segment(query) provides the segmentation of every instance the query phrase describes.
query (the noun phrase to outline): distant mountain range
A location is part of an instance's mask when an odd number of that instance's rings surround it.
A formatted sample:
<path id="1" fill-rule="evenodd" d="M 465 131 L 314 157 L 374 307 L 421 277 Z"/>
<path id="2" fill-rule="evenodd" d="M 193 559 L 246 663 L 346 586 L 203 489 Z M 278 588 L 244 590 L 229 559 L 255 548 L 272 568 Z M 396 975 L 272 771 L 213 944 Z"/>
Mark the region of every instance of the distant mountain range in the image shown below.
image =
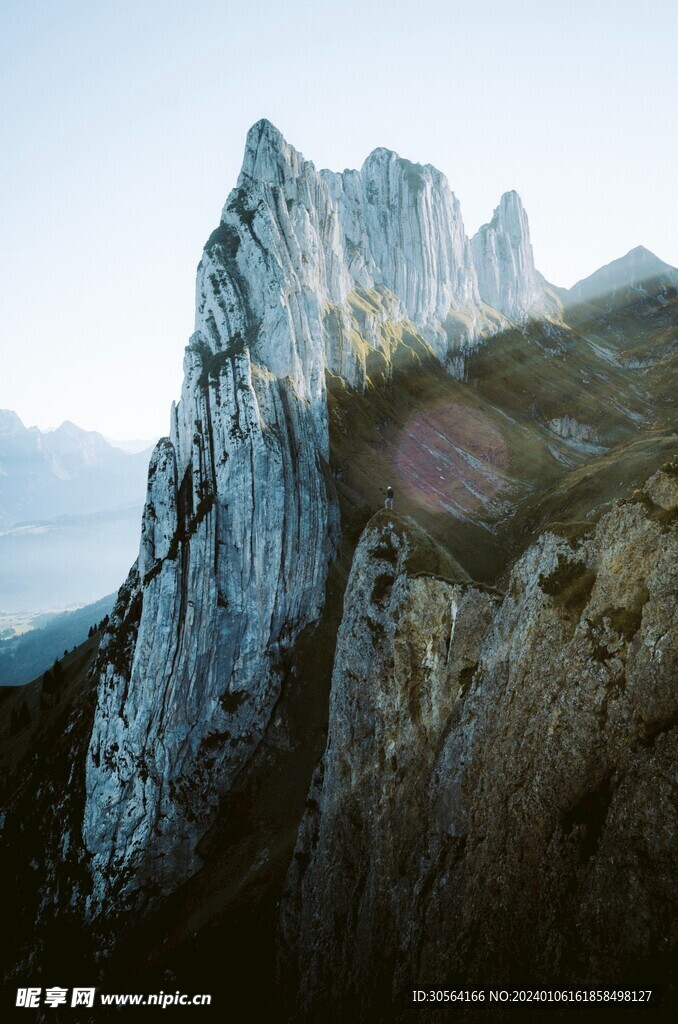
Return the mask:
<path id="1" fill-rule="evenodd" d="M 0 610 L 6 612 L 33 612 L 55 610 L 91 603 L 118 587 L 138 551 L 138 531 L 146 483 L 149 449 L 128 453 L 105 439 L 100 433 L 84 430 L 67 420 L 56 430 L 43 432 L 36 427 L 26 428 L 16 412 L 0 409 Z"/>
<path id="2" fill-rule="evenodd" d="M 143 499 L 149 455 L 148 450 L 132 454 L 113 446 L 99 433 L 82 429 L 67 420 L 54 431 L 44 432 L 35 427 L 26 428 L 17 414 L 9 410 L 0 410 L 0 528 L 11 527 L 18 523 L 67 515 L 80 515 L 98 512 Z"/>

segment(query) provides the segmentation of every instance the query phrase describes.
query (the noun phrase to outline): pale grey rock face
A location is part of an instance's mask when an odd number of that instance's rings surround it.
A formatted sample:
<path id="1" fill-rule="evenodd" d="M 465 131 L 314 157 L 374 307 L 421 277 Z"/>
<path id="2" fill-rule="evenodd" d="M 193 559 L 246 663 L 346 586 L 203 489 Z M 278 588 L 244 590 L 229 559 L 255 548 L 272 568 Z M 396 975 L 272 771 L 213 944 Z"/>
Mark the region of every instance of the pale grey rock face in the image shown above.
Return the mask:
<path id="1" fill-rule="evenodd" d="M 377 149 L 366 160 L 361 171 L 362 199 L 368 242 L 376 270 L 376 279 L 400 297 L 409 316 L 441 357 L 446 354 L 448 339 L 442 327 L 451 309 L 467 311 L 472 315 L 471 336 L 480 329 L 482 322 L 477 284 L 468 240 L 465 234 L 459 205 L 444 176 L 430 165 L 413 164 L 384 149 Z"/>
<path id="2" fill-rule="evenodd" d="M 165 890 L 196 866 L 194 845 L 217 810 L 219 798 L 260 739 L 278 695 L 283 674 L 282 659 L 301 629 L 318 617 L 323 601 L 326 570 L 336 531 L 336 509 L 328 483 L 323 310 L 314 285 L 324 272 L 317 254 L 308 270 L 302 256 L 313 249 L 309 216 L 279 217 L 285 198 L 268 180 L 276 174 L 264 129 L 261 155 L 247 153 L 245 165 L 262 174 L 260 181 L 244 173 L 198 270 L 196 330 L 186 351 L 182 397 L 172 416 L 171 438 L 159 442 L 151 462 L 139 560 L 139 575 L 123 621 L 138 619 L 138 632 L 128 670 L 111 658 L 103 670 L 87 768 L 87 798 L 83 834 L 93 860 L 95 886 L 89 910 L 97 914 L 111 894 L 152 896 Z"/>
<path id="3" fill-rule="evenodd" d="M 513 191 L 503 194 L 490 222 L 482 226 L 471 241 L 480 297 L 486 304 L 505 315 L 509 320 L 516 321 L 557 315 L 556 302 L 546 294 L 543 279 L 535 269 L 527 216 L 517 193 Z"/>
<path id="4" fill-rule="evenodd" d="M 205 248 L 197 273 L 195 331 L 186 350 L 181 400 L 172 411 L 170 437 L 160 440 L 151 460 L 137 574 L 128 581 L 116 617 L 118 633 L 108 639 L 87 766 L 87 797 L 83 833 L 95 873 L 90 913 L 104 911 L 113 896 L 141 902 L 167 890 L 196 868 L 195 844 L 214 818 L 220 799 L 262 738 L 280 690 L 284 660 L 302 629 L 320 617 L 327 569 L 337 538 L 338 516 L 328 471 L 329 446 L 325 378 L 327 369 L 361 390 L 366 380 L 366 351 L 388 349 L 395 330 L 407 326 L 422 333 L 442 361 L 476 339 L 489 318 L 479 296 L 476 270 L 457 203 L 443 175 L 430 166 L 414 165 L 385 150 L 375 150 L 359 171 L 319 172 L 263 120 L 248 135 L 242 173 Z M 452 332 L 445 322 L 457 313 Z"/>
<path id="5" fill-rule="evenodd" d="M 547 532 L 516 564 L 504 599 L 407 570 L 412 533 L 403 523 L 382 513 L 362 536 L 349 580 L 334 667 L 327 749 L 313 781 L 281 908 L 280 973 L 294 1020 L 410 1021 L 406 997 L 413 986 L 513 985 L 520 976 L 535 985 L 620 984 L 675 948 L 678 808 L 674 782 L 678 740 L 678 694 L 675 686 L 678 619 L 675 518 L 678 484 L 671 473 L 657 473 L 637 500 L 614 506 L 589 535 L 573 542 Z M 449 1020 L 449 1007 L 426 1007 L 433 1020 Z"/>

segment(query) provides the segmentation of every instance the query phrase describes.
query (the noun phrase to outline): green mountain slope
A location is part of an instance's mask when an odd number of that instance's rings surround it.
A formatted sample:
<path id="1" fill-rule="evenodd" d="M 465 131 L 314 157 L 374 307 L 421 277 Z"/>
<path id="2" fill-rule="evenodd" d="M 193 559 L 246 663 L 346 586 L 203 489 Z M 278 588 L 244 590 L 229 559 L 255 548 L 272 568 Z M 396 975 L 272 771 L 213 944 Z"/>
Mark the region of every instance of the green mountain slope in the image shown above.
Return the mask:
<path id="1" fill-rule="evenodd" d="M 61 658 L 64 652 L 82 643 L 87 639 L 90 628 L 97 625 L 112 609 L 116 595 L 110 595 L 94 603 L 73 611 L 57 614 L 44 626 L 0 642 L 0 686 L 18 686 L 29 682 L 48 669 L 57 658 Z"/>
<path id="2" fill-rule="evenodd" d="M 678 324 L 678 293 L 669 290 L 616 307 L 614 312 L 577 308 L 565 324 L 537 322 L 494 336 L 468 356 L 464 382 L 451 378 L 428 352 L 424 339 L 399 345 L 362 395 L 350 389 L 338 378 L 329 378 L 333 470 L 347 530 L 354 534 L 384 498 L 387 485 L 395 487 L 397 508 L 418 522 L 455 557 L 476 580 L 495 581 L 538 531 L 551 522 L 595 518 L 606 504 L 645 479 L 677 449 L 675 403 Z"/>

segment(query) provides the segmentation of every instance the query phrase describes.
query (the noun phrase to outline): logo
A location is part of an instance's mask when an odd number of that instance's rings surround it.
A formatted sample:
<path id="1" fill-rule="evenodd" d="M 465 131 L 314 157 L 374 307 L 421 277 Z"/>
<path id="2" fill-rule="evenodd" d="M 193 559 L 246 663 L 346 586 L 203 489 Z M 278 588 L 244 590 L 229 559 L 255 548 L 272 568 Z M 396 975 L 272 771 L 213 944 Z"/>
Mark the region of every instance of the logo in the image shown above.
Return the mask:
<path id="1" fill-rule="evenodd" d="M 17 988 L 16 1006 L 23 1008 L 37 1008 L 42 1005 L 47 1007 L 54 1008 L 67 1005 L 69 989 L 58 987 L 45 988 L 44 998 L 41 1003 L 42 988 L 37 987 Z M 94 1004 L 95 988 L 89 988 L 73 987 L 71 994 L 70 1007 L 80 1006 L 92 1008 Z"/>

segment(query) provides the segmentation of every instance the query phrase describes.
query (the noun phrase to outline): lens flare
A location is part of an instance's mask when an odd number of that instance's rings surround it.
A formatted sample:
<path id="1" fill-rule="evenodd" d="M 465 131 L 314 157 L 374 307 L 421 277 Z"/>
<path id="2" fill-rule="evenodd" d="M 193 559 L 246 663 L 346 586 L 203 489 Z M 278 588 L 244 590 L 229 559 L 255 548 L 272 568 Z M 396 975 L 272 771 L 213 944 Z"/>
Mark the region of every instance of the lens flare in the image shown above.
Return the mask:
<path id="1" fill-rule="evenodd" d="M 487 506 L 500 488 L 506 483 L 505 474 L 508 462 L 507 447 L 501 432 L 482 411 L 463 406 L 456 402 L 441 402 L 418 414 L 403 430 L 396 454 L 396 462 L 401 484 L 409 497 L 432 512 L 452 514 L 463 518 Z"/>

